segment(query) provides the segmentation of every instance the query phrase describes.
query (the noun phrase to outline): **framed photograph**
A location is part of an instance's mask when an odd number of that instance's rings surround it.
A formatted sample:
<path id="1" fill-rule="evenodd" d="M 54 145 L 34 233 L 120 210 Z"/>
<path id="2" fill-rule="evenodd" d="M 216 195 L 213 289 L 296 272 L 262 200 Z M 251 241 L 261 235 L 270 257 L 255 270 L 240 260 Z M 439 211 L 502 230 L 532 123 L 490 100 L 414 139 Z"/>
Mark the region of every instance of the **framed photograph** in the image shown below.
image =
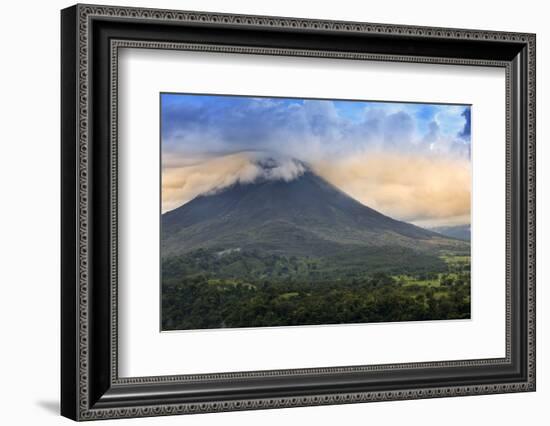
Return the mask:
<path id="1" fill-rule="evenodd" d="M 62 89 L 62 341 L 61 412 L 73 420 L 84 420 L 535 391 L 535 34 L 84 5 L 77 5 L 61 11 Z"/>

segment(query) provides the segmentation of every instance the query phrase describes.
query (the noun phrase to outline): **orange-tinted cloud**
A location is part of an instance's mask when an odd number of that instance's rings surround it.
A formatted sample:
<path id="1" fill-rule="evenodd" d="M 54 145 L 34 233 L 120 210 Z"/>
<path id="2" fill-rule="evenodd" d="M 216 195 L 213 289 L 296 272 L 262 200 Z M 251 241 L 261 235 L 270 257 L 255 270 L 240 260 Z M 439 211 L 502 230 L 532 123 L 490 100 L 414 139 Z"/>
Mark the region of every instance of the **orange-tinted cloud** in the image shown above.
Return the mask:
<path id="1" fill-rule="evenodd" d="M 255 168 L 246 155 L 242 154 L 234 154 L 202 161 L 195 163 L 179 165 L 177 159 L 172 158 L 167 161 L 163 158 L 164 167 L 162 173 L 162 212 L 169 211 L 189 201 L 198 195 L 228 186 L 240 180 L 245 181 L 251 181 L 255 176 Z"/>
<path id="2" fill-rule="evenodd" d="M 173 155 L 163 158 L 162 187 L 162 212 L 171 210 L 201 194 L 214 192 L 238 182 L 243 183 L 249 183 L 259 178 L 290 181 L 302 174 L 305 170 L 303 164 L 288 158 L 282 158 L 270 168 L 262 168 L 252 159 L 257 157 L 257 153 L 244 152 L 224 156 L 198 160 L 194 162 L 185 160 L 184 158 Z"/>
<path id="3" fill-rule="evenodd" d="M 317 173 L 339 188 L 364 204 L 392 217 L 425 226 L 460 224 L 470 223 L 471 174 L 469 161 L 439 156 L 428 156 L 394 153 L 368 153 L 330 162 L 320 162 L 313 165 Z"/>
<path id="4" fill-rule="evenodd" d="M 425 226 L 462 224 L 470 222 L 470 211 L 471 179 L 470 164 L 467 160 L 434 155 L 430 156 L 412 154 L 372 152 L 329 161 L 319 161 L 312 164 L 313 170 L 328 181 L 362 203 L 392 217 Z M 176 158 L 163 158 L 164 165 L 162 183 L 162 212 L 173 209 L 191 200 L 197 195 L 216 191 L 238 182 L 245 183 L 255 181 L 263 172 L 252 160 L 257 154 L 245 152 L 191 162 Z M 271 178 L 290 180 L 304 172 L 291 163 L 282 163 Z"/>

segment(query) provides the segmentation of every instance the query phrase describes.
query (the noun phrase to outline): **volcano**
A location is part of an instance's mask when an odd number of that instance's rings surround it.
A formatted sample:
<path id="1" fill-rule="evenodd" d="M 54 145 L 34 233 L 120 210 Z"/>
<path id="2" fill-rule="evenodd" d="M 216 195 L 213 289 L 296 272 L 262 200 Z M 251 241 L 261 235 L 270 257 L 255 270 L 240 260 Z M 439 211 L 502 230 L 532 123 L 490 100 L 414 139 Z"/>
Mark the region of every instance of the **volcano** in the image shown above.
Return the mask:
<path id="1" fill-rule="evenodd" d="M 277 161 L 269 159 L 259 164 L 265 173 L 252 182 L 244 183 L 239 182 L 220 190 L 198 196 L 187 203 L 162 215 L 162 257 L 184 254 L 200 248 L 222 250 L 256 250 L 277 254 L 305 256 L 331 256 L 363 247 L 400 247 L 423 252 L 468 247 L 465 243 L 387 216 L 355 200 L 316 174 L 303 163 L 297 162 L 300 174 L 291 178 L 277 174 Z"/>

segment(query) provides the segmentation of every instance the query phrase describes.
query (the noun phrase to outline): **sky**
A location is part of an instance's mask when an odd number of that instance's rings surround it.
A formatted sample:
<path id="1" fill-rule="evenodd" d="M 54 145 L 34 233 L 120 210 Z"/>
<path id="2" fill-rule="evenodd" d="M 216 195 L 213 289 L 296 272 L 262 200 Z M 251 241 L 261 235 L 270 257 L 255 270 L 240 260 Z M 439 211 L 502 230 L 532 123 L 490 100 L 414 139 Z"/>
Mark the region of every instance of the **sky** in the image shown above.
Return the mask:
<path id="1" fill-rule="evenodd" d="M 255 163 L 259 157 L 276 157 L 280 166 L 269 178 L 290 180 L 299 177 L 304 171 L 293 158 L 306 164 L 315 172 L 360 202 L 389 216 L 425 227 L 466 224 L 470 222 L 471 171 L 470 164 L 471 129 L 471 107 L 466 105 L 429 104 L 362 101 L 181 94 L 162 94 L 161 99 L 162 193 L 162 211 L 168 211 L 184 204 L 200 194 L 218 191 L 237 182 L 252 182 L 264 172 Z"/>

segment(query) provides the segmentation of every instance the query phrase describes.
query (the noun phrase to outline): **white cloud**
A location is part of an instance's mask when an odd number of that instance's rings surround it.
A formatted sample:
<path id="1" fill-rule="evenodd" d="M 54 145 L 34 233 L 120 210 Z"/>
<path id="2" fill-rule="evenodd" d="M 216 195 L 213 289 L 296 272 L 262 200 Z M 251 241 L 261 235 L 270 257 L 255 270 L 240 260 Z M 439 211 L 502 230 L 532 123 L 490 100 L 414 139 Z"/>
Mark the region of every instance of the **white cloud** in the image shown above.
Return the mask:
<path id="1" fill-rule="evenodd" d="M 306 170 L 305 164 L 288 157 L 274 157 L 266 153 L 250 152 L 242 152 L 235 154 L 211 158 L 196 159 L 178 162 L 174 155 L 163 165 L 162 178 L 162 211 L 166 212 L 179 206 L 202 194 L 212 194 L 232 185 L 239 183 L 243 184 L 255 182 L 261 180 L 278 180 L 291 181 L 302 175 Z"/>

